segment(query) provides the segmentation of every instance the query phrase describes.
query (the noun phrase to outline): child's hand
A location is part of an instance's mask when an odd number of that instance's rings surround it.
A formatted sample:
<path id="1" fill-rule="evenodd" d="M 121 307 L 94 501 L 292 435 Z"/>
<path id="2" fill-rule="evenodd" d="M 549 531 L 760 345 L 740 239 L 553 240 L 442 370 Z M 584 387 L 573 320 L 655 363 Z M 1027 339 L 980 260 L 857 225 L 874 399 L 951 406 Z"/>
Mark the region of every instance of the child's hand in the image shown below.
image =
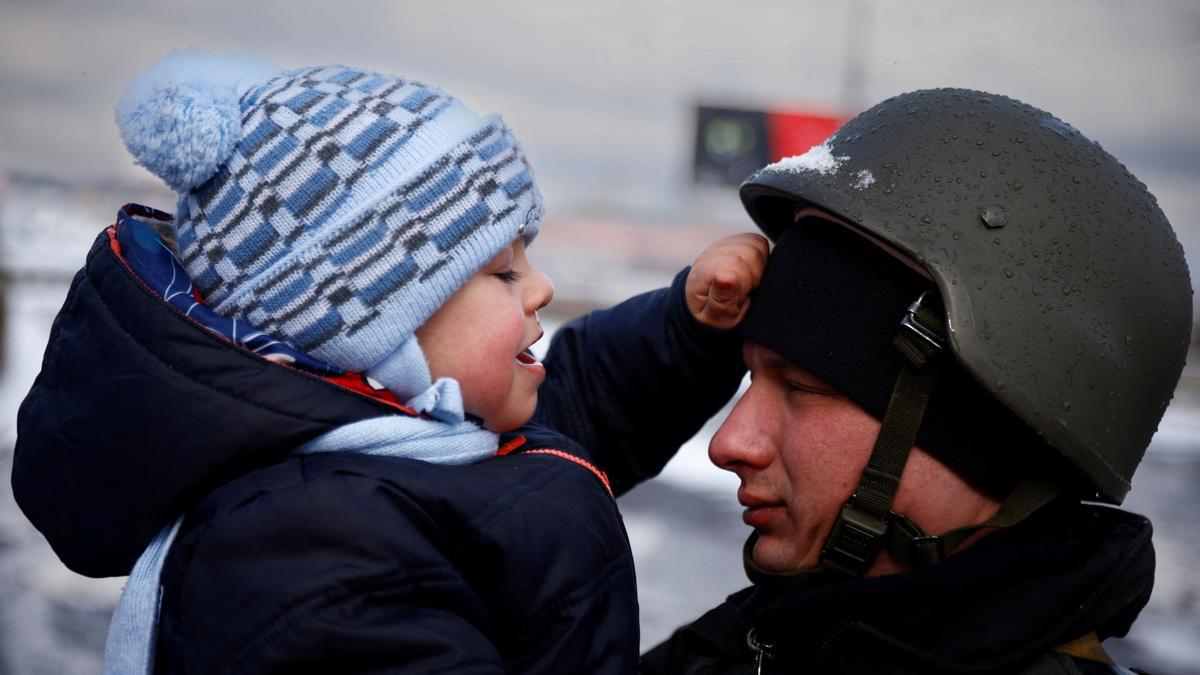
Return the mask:
<path id="1" fill-rule="evenodd" d="M 743 318 L 749 306 L 749 294 L 761 281 L 769 253 L 769 244 L 762 235 L 743 233 L 722 238 L 711 244 L 698 256 L 689 273 L 685 286 L 686 302 L 691 313 L 701 324 L 718 329 L 728 329 L 737 325 Z"/>

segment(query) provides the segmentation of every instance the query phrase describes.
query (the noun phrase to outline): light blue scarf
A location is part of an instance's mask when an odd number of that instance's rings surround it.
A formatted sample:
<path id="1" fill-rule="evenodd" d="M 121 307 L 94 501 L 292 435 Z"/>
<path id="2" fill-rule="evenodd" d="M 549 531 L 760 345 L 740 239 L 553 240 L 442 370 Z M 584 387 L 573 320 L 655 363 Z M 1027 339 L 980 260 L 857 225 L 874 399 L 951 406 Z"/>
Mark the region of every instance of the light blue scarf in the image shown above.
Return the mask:
<path id="1" fill-rule="evenodd" d="M 465 420 L 461 392 L 456 380 L 443 378 L 407 404 L 414 410 L 427 413 L 432 419 L 395 415 L 368 419 L 336 428 L 296 449 L 296 454 L 311 454 L 325 452 L 348 452 L 372 455 L 410 458 L 441 464 L 467 464 L 494 455 L 498 446 L 497 435 Z M 182 516 L 161 531 L 147 547 L 134 566 L 113 616 L 106 642 L 103 674 L 108 675 L 149 675 L 154 669 L 154 651 L 162 596 L 161 577 L 164 562 L 183 520 Z"/>

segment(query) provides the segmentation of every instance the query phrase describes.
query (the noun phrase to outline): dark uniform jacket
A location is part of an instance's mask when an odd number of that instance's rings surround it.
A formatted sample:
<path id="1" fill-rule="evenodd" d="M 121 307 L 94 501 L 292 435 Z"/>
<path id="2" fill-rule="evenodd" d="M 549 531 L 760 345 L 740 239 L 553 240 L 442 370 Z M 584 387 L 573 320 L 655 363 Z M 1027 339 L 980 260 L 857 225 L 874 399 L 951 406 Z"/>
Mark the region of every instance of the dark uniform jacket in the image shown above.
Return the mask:
<path id="1" fill-rule="evenodd" d="M 90 576 L 124 576 L 155 533 L 182 513 L 188 514 L 164 567 L 157 672 L 457 672 L 622 673 L 637 669 L 638 613 L 632 557 L 613 497 L 659 471 L 671 454 L 734 392 L 742 374 L 735 339 L 707 331 L 692 320 L 682 299 L 682 273 L 671 289 L 646 294 L 568 325 L 559 332 L 545 361 L 548 373 L 533 424 L 501 439 L 506 454 L 467 466 L 436 465 L 403 459 L 343 453 L 291 456 L 290 450 L 332 428 L 369 417 L 404 413 L 345 376 L 324 377 L 266 360 L 187 318 L 139 278 L 111 229 L 98 238 L 53 327 L 41 372 L 21 408 L 12 482 L 18 503 L 69 568 Z"/>
<path id="2" fill-rule="evenodd" d="M 1149 521 L 1118 509 L 1062 501 L 1051 504 L 1012 530 L 1000 531 L 936 565 L 902 574 L 789 589 L 767 582 L 745 589 L 644 655 L 641 670 L 644 674 L 825 673 L 1064 673 L 1127 672 L 1097 661 L 1104 653 L 1082 654 L 1090 642 L 1124 634 L 1148 600 L 1153 582 L 1154 559 Z M 1057 649 L 1074 642 L 1076 658 Z"/>

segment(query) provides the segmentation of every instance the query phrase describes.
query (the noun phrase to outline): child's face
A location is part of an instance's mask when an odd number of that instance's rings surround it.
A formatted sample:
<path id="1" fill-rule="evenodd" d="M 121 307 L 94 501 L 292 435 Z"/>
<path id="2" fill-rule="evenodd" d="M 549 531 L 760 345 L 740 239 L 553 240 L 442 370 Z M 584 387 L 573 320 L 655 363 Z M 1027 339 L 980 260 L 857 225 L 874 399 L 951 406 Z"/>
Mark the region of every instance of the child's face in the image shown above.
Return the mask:
<path id="1" fill-rule="evenodd" d="M 452 377 L 461 385 L 465 411 L 483 419 L 485 428 L 499 432 L 518 428 L 532 417 L 537 401 L 537 390 L 545 377 L 545 367 L 522 353 L 543 335 L 536 311 L 549 303 L 553 296 L 553 287 L 548 277 L 527 262 L 524 241 L 518 240 L 486 264 L 437 310 L 415 333 L 429 364 L 432 378 Z"/>

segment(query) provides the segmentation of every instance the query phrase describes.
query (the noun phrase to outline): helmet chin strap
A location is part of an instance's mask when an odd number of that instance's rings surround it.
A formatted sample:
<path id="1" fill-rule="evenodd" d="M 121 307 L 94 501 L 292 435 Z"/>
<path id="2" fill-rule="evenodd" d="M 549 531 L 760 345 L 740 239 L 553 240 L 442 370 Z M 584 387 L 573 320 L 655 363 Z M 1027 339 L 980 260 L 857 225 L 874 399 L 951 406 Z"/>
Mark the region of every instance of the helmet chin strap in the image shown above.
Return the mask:
<path id="1" fill-rule="evenodd" d="M 989 527 L 1006 527 L 1019 522 L 1057 495 L 1057 488 L 1036 479 L 1026 479 L 1008 496 L 994 516 L 986 522 L 954 530 L 941 536 L 927 535 L 909 517 L 891 510 L 901 477 L 922 422 L 930 396 L 938 380 L 945 344 L 941 305 L 935 294 L 926 292 L 910 305 L 894 343 L 905 362 L 895 384 L 874 448 L 855 491 L 844 504 L 821 553 L 820 568 L 839 577 L 862 577 L 883 549 L 915 568 L 939 562 L 978 530 Z"/>

